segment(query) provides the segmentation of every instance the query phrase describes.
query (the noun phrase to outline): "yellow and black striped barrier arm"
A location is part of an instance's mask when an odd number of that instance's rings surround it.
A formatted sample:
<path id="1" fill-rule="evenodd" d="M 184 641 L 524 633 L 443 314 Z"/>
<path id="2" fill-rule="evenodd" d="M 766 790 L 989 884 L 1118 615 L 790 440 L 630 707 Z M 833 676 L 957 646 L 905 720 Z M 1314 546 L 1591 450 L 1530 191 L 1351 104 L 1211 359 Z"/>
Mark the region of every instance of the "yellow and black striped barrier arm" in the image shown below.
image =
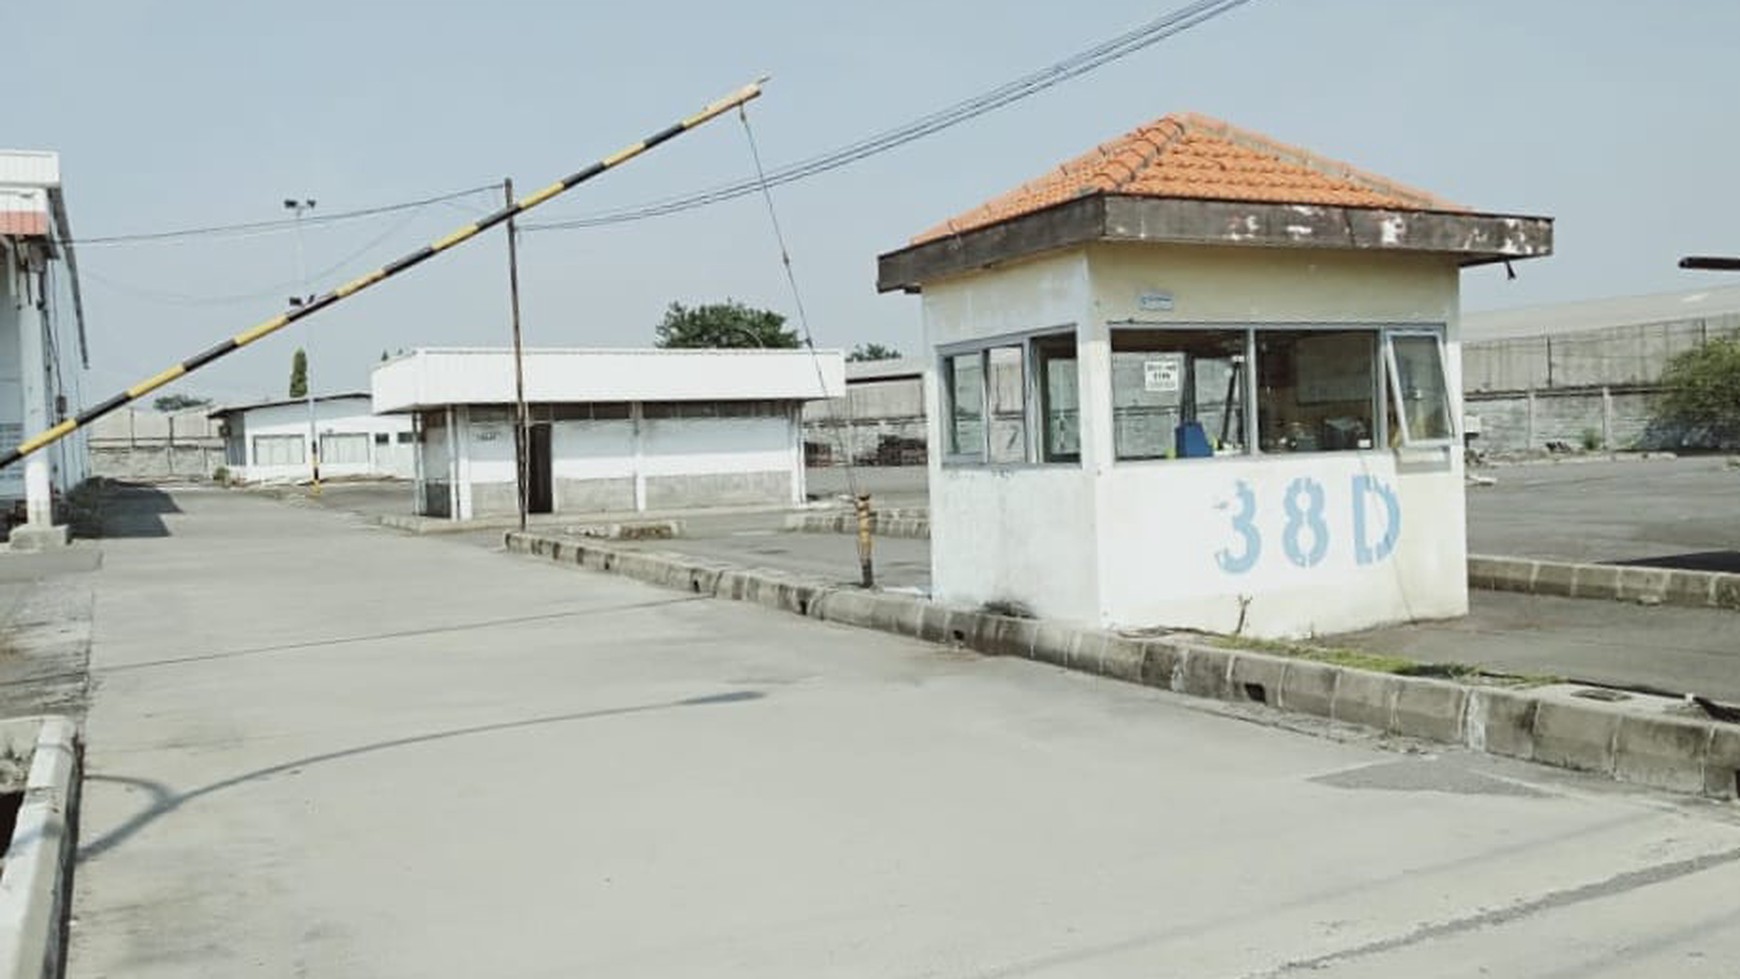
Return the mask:
<path id="1" fill-rule="evenodd" d="M 409 269 L 485 231 L 543 203 L 683 133 L 758 97 L 766 78 L 745 86 L 681 121 L 561 179 L 384 266 L 318 296 L 307 303 L 258 324 L 144 380 L 26 440 L 0 458 L 2 469 L 108 414 L 232 352 L 253 343 L 369 287 Z"/>

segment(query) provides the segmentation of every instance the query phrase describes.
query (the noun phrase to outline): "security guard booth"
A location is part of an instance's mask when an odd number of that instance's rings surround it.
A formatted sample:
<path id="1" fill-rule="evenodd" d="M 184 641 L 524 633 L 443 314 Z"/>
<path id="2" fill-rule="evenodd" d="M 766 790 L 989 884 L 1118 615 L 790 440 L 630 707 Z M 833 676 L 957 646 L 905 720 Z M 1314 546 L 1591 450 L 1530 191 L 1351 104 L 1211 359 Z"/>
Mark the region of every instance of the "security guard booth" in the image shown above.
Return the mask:
<path id="1" fill-rule="evenodd" d="M 879 290 L 921 292 L 924 330 L 937 369 L 927 373 L 933 594 L 946 604 L 1011 604 L 1048 618 L 1113 627 L 1178 627 L 1270 637 L 1304 636 L 1467 612 L 1466 556 L 1457 319 L 1460 268 L 1550 254 L 1551 219 L 1477 212 L 1216 120 L 1189 114 L 1168 116 L 1102 146 L 879 257 Z"/>

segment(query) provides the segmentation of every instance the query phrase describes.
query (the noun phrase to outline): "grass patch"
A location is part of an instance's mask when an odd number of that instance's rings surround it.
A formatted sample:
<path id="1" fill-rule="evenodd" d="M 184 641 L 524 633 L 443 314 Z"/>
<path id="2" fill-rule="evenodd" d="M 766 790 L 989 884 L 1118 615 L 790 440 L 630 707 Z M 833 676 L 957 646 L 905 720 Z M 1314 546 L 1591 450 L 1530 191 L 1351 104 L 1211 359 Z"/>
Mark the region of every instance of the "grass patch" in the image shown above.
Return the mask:
<path id="1" fill-rule="evenodd" d="M 1223 648 L 1263 652 L 1365 671 L 1405 676 L 1437 678 L 1461 682 L 1520 688 L 1563 682 L 1562 678 L 1548 676 L 1516 675 L 1490 673 L 1477 666 L 1467 664 L 1422 662 L 1397 655 L 1345 647 L 1322 646 L 1305 643 L 1216 635 L 1212 641 Z"/>

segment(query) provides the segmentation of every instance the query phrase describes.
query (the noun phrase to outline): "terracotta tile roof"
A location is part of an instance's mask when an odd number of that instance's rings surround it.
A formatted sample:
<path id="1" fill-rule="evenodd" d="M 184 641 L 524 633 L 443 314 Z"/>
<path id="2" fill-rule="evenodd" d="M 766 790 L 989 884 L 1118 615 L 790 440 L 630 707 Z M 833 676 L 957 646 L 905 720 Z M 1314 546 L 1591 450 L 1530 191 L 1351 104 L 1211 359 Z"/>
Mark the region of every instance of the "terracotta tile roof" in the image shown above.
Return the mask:
<path id="1" fill-rule="evenodd" d="M 1466 211 L 1464 207 L 1351 166 L 1197 113 L 1167 115 L 1067 162 L 1043 176 L 915 237 L 915 244 L 989 225 L 1083 196 L 1106 193 L 1136 196 L 1427 211 Z"/>

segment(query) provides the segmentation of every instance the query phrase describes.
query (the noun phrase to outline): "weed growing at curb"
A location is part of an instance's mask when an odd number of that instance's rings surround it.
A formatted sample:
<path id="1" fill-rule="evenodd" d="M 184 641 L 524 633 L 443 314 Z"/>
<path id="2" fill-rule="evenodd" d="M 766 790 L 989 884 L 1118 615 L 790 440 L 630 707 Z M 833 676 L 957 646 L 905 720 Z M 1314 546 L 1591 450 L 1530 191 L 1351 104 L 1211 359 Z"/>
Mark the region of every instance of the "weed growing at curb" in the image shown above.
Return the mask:
<path id="1" fill-rule="evenodd" d="M 1320 646 L 1303 643 L 1228 636 L 1213 636 L 1214 645 L 1231 650 L 1255 651 L 1313 661 L 1341 667 L 1403 676 L 1435 678 L 1471 684 L 1524 688 L 1563 682 L 1562 678 L 1549 676 L 1494 674 L 1470 664 L 1421 662 L 1401 656 L 1345 647 Z"/>

